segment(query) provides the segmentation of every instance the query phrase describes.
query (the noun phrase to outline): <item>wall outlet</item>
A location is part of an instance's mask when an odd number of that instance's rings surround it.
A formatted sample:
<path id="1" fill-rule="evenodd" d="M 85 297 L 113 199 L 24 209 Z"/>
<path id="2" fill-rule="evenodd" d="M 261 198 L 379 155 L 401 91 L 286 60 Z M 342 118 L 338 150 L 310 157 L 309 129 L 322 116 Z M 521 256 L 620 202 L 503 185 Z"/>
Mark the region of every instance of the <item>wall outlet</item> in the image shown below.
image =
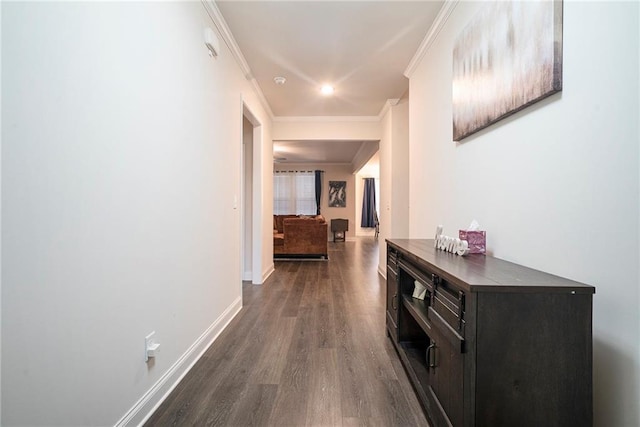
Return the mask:
<path id="1" fill-rule="evenodd" d="M 155 341 L 155 330 L 145 337 L 145 362 L 148 362 L 149 358 L 154 358 L 158 352 L 160 344 Z"/>

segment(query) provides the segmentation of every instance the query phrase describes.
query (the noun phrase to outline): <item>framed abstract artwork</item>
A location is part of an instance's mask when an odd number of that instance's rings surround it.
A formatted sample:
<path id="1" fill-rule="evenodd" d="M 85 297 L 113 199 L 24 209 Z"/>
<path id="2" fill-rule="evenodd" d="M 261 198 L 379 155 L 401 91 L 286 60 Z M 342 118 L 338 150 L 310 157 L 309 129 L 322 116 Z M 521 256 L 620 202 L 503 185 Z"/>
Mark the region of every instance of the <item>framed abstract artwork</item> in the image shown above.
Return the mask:
<path id="1" fill-rule="evenodd" d="M 346 181 L 329 181 L 329 191 L 328 195 L 329 199 L 328 204 L 329 207 L 346 207 Z"/>
<path id="2" fill-rule="evenodd" d="M 453 81 L 452 90 L 453 124 L 453 140 L 458 141 L 546 97 L 562 90 L 562 0 L 522 1 L 497 1 L 485 4 L 456 40 L 453 52 Z"/>

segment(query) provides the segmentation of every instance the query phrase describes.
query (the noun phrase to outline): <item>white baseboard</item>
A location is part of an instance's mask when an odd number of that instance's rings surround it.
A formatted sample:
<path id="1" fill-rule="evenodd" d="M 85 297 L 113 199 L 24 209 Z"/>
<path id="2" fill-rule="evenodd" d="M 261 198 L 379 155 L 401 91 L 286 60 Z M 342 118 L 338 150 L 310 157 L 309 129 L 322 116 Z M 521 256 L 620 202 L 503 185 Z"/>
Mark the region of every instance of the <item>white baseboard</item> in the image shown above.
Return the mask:
<path id="1" fill-rule="evenodd" d="M 242 307 L 242 297 L 240 296 L 231 304 L 170 368 L 115 425 L 115 427 L 142 426 L 183 378 L 239 312 Z"/>
<path id="2" fill-rule="evenodd" d="M 252 273 L 252 271 L 245 271 L 243 274 L 242 280 L 245 281 L 251 281 L 253 276 Z"/>
<path id="3" fill-rule="evenodd" d="M 386 270 L 387 269 L 383 270 L 381 265 L 379 263 L 378 270 L 378 274 L 384 278 L 386 281 Z"/>
<path id="4" fill-rule="evenodd" d="M 259 284 L 263 284 L 270 276 L 275 270 L 275 267 L 273 262 L 272 262 L 264 273 L 262 277 L 262 282 Z"/>

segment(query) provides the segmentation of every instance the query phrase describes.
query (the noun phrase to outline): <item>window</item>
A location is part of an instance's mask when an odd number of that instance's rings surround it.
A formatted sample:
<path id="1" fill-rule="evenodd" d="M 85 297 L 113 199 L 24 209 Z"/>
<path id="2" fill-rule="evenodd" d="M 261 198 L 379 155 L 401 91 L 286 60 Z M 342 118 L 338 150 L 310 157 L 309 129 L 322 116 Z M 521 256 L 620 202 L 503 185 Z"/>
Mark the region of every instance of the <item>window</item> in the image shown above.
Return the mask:
<path id="1" fill-rule="evenodd" d="M 315 215 L 317 211 L 317 207 L 315 199 L 315 176 L 313 172 L 293 172 L 275 171 L 274 176 L 273 191 L 274 197 L 273 210 L 276 215 L 287 214 L 294 214 Z"/>

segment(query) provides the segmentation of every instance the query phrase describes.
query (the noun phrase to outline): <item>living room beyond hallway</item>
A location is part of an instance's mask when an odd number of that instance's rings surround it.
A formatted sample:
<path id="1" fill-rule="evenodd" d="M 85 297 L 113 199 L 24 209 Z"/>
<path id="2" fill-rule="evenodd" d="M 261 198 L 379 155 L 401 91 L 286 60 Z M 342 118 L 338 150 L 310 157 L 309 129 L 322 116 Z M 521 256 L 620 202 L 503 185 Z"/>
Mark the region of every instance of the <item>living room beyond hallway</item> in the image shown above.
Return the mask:
<path id="1" fill-rule="evenodd" d="M 275 263 L 275 273 L 261 286 L 247 284 L 243 286 L 243 307 L 241 311 L 148 421 L 146 426 L 165 425 L 296 425 L 344 425 L 425 426 L 427 422 L 395 352 L 385 333 L 385 281 L 377 274 L 379 243 L 373 237 L 360 237 L 352 241 L 328 244 L 329 261 L 284 261 Z"/>

